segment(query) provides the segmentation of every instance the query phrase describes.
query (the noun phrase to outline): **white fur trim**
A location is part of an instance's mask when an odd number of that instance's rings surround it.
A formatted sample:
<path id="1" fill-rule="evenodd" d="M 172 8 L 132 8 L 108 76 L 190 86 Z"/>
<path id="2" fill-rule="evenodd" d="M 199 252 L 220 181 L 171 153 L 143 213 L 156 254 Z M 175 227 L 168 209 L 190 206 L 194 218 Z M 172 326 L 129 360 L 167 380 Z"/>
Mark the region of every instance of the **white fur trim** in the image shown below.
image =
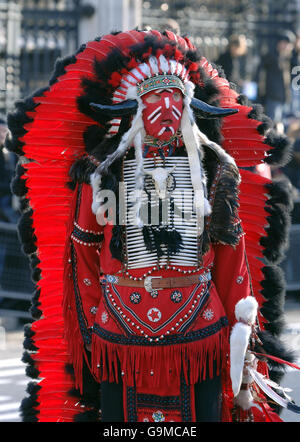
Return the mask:
<path id="1" fill-rule="evenodd" d="M 249 296 L 247 297 L 242 299 L 236 304 L 235 309 L 235 314 L 237 321 L 243 320 L 244 321 L 249 322 L 252 324 L 254 324 L 256 317 L 258 308 L 258 304 L 256 300 L 253 296 Z"/>
<path id="2" fill-rule="evenodd" d="M 237 322 L 233 327 L 230 338 L 230 373 L 232 384 L 233 395 L 235 396 L 239 393 L 242 380 L 244 363 L 251 333 L 251 326 L 241 322 Z M 258 304 L 255 298 L 251 296 L 242 299 L 235 305 L 235 313 L 237 320 L 245 321 L 254 324 L 257 314 Z"/>
<path id="3" fill-rule="evenodd" d="M 231 333 L 230 340 L 230 374 L 232 385 L 232 389 L 235 397 L 239 393 L 242 380 L 243 371 L 245 354 L 248 346 L 251 332 L 251 327 L 245 324 L 239 322 L 234 325 Z"/>

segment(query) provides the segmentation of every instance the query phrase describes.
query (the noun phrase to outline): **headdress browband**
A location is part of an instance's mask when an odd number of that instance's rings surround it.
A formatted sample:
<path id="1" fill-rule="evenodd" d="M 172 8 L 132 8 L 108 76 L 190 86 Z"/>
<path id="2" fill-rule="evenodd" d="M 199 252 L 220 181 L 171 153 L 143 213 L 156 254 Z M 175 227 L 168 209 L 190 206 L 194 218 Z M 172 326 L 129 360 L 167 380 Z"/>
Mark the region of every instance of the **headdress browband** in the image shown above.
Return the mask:
<path id="1" fill-rule="evenodd" d="M 185 88 L 183 83 L 180 78 L 175 75 L 167 74 L 156 74 L 155 76 L 146 79 L 140 83 L 137 84 L 137 95 L 140 97 L 145 94 L 151 91 L 164 88 L 176 88 L 180 90 L 185 95 Z"/>

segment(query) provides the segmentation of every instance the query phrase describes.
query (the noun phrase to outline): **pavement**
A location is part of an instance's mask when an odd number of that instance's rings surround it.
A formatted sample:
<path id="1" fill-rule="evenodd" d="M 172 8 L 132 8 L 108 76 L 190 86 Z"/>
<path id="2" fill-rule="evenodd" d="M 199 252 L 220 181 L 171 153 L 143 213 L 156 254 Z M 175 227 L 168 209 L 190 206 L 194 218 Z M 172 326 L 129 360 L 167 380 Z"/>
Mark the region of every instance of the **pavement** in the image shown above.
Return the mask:
<path id="1" fill-rule="evenodd" d="M 8 321 L 5 328 L 5 320 L 0 319 L 0 422 L 21 422 L 19 411 L 19 406 L 22 399 L 27 396 L 26 389 L 27 384 L 30 380 L 25 374 L 25 366 L 21 361 L 23 351 L 23 325 L 13 329 L 13 321 Z M 285 309 L 286 327 L 282 335 L 282 339 L 288 347 L 294 350 L 298 358 L 297 362 L 300 366 L 300 299 L 294 298 L 288 298 L 286 302 Z M 288 393 L 299 406 L 300 404 L 300 371 L 292 368 L 288 368 L 281 384 L 283 387 L 293 389 Z M 286 422 L 300 422 L 300 415 L 284 409 L 280 417 Z"/>

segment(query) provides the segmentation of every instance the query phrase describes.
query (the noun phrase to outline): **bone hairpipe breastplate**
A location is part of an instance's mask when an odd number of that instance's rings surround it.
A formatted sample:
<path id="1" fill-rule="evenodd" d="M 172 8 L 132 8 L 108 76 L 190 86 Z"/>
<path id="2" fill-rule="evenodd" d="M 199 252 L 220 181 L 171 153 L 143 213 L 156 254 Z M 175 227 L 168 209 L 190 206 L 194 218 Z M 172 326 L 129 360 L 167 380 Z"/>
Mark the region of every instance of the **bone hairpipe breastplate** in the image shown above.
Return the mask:
<path id="1" fill-rule="evenodd" d="M 133 208 L 136 162 L 135 160 L 124 160 L 123 174 L 125 186 L 128 191 L 123 193 L 126 200 L 126 224 L 125 222 L 127 265 L 128 269 L 135 269 L 158 265 L 170 265 L 178 267 L 189 266 L 198 266 L 197 218 L 193 208 L 193 189 L 190 174 L 189 165 L 187 157 L 171 157 L 164 160 L 156 158 L 155 164 L 153 158 L 144 158 L 144 191 L 142 195 L 141 217 L 145 225 L 174 228 L 182 236 L 183 247 L 179 253 L 168 258 L 165 254 L 159 259 L 156 252 L 149 252 L 145 246 L 142 229 L 135 225 L 135 214 Z M 159 204 L 159 195 L 161 199 Z"/>

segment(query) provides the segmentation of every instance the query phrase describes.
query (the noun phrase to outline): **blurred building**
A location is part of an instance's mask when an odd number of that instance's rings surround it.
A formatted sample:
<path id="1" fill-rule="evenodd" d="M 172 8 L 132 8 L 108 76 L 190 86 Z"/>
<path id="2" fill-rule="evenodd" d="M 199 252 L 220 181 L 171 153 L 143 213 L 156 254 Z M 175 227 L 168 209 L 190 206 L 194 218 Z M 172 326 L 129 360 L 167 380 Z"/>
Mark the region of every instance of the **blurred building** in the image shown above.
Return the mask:
<path id="1" fill-rule="evenodd" d="M 295 30 L 299 28 L 300 12 L 300 0 L 225 0 L 151 0 L 143 2 L 143 26 L 149 26 L 160 29 L 164 28 L 167 20 L 171 19 L 175 21 L 181 33 L 189 36 L 196 46 L 201 47 L 204 55 L 211 60 L 215 60 L 226 49 L 230 35 L 235 34 L 243 34 L 247 36 L 248 44 L 252 49 L 253 53 L 260 53 L 264 46 L 269 45 L 279 32 L 286 29 Z"/>
<path id="2" fill-rule="evenodd" d="M 6 93 L 0 92 L 0 112 L 5 113 L 12 107 L 15 100 L 28 95 L 37 89 L 47 85 L 57 57 L 73 54 L 82 43 L 114 30 L 123 30 L 141 25 L 141 0 L 8 0 L 0 2 L 0 66 L 5 69 Z"/>
<path id="3" fill-rule="evenodd" d="M 202 49 L 203 55 L 215 61 L 226 48 L 231 34 L 246 34 L 249 54 L 259 54 L 279 32 L 285 29 L 296 30 L 300 29 L 300 0 L 226 0 L 148 0 L 1 0 L 0 5 L 0 67 L 4 67 L 6 78 L 6 94 L 0 93 L 0 112 L 6 112 L 17 98 L 27 95 L 47 83 L 57 57 L 74 53 L 81 43 L 114 30 L 124 30 L 135 27 L 144 28 L 150 27 L 159 29 L 168 28 L 176 32 L 188 35 L 195 44 Z"/>

